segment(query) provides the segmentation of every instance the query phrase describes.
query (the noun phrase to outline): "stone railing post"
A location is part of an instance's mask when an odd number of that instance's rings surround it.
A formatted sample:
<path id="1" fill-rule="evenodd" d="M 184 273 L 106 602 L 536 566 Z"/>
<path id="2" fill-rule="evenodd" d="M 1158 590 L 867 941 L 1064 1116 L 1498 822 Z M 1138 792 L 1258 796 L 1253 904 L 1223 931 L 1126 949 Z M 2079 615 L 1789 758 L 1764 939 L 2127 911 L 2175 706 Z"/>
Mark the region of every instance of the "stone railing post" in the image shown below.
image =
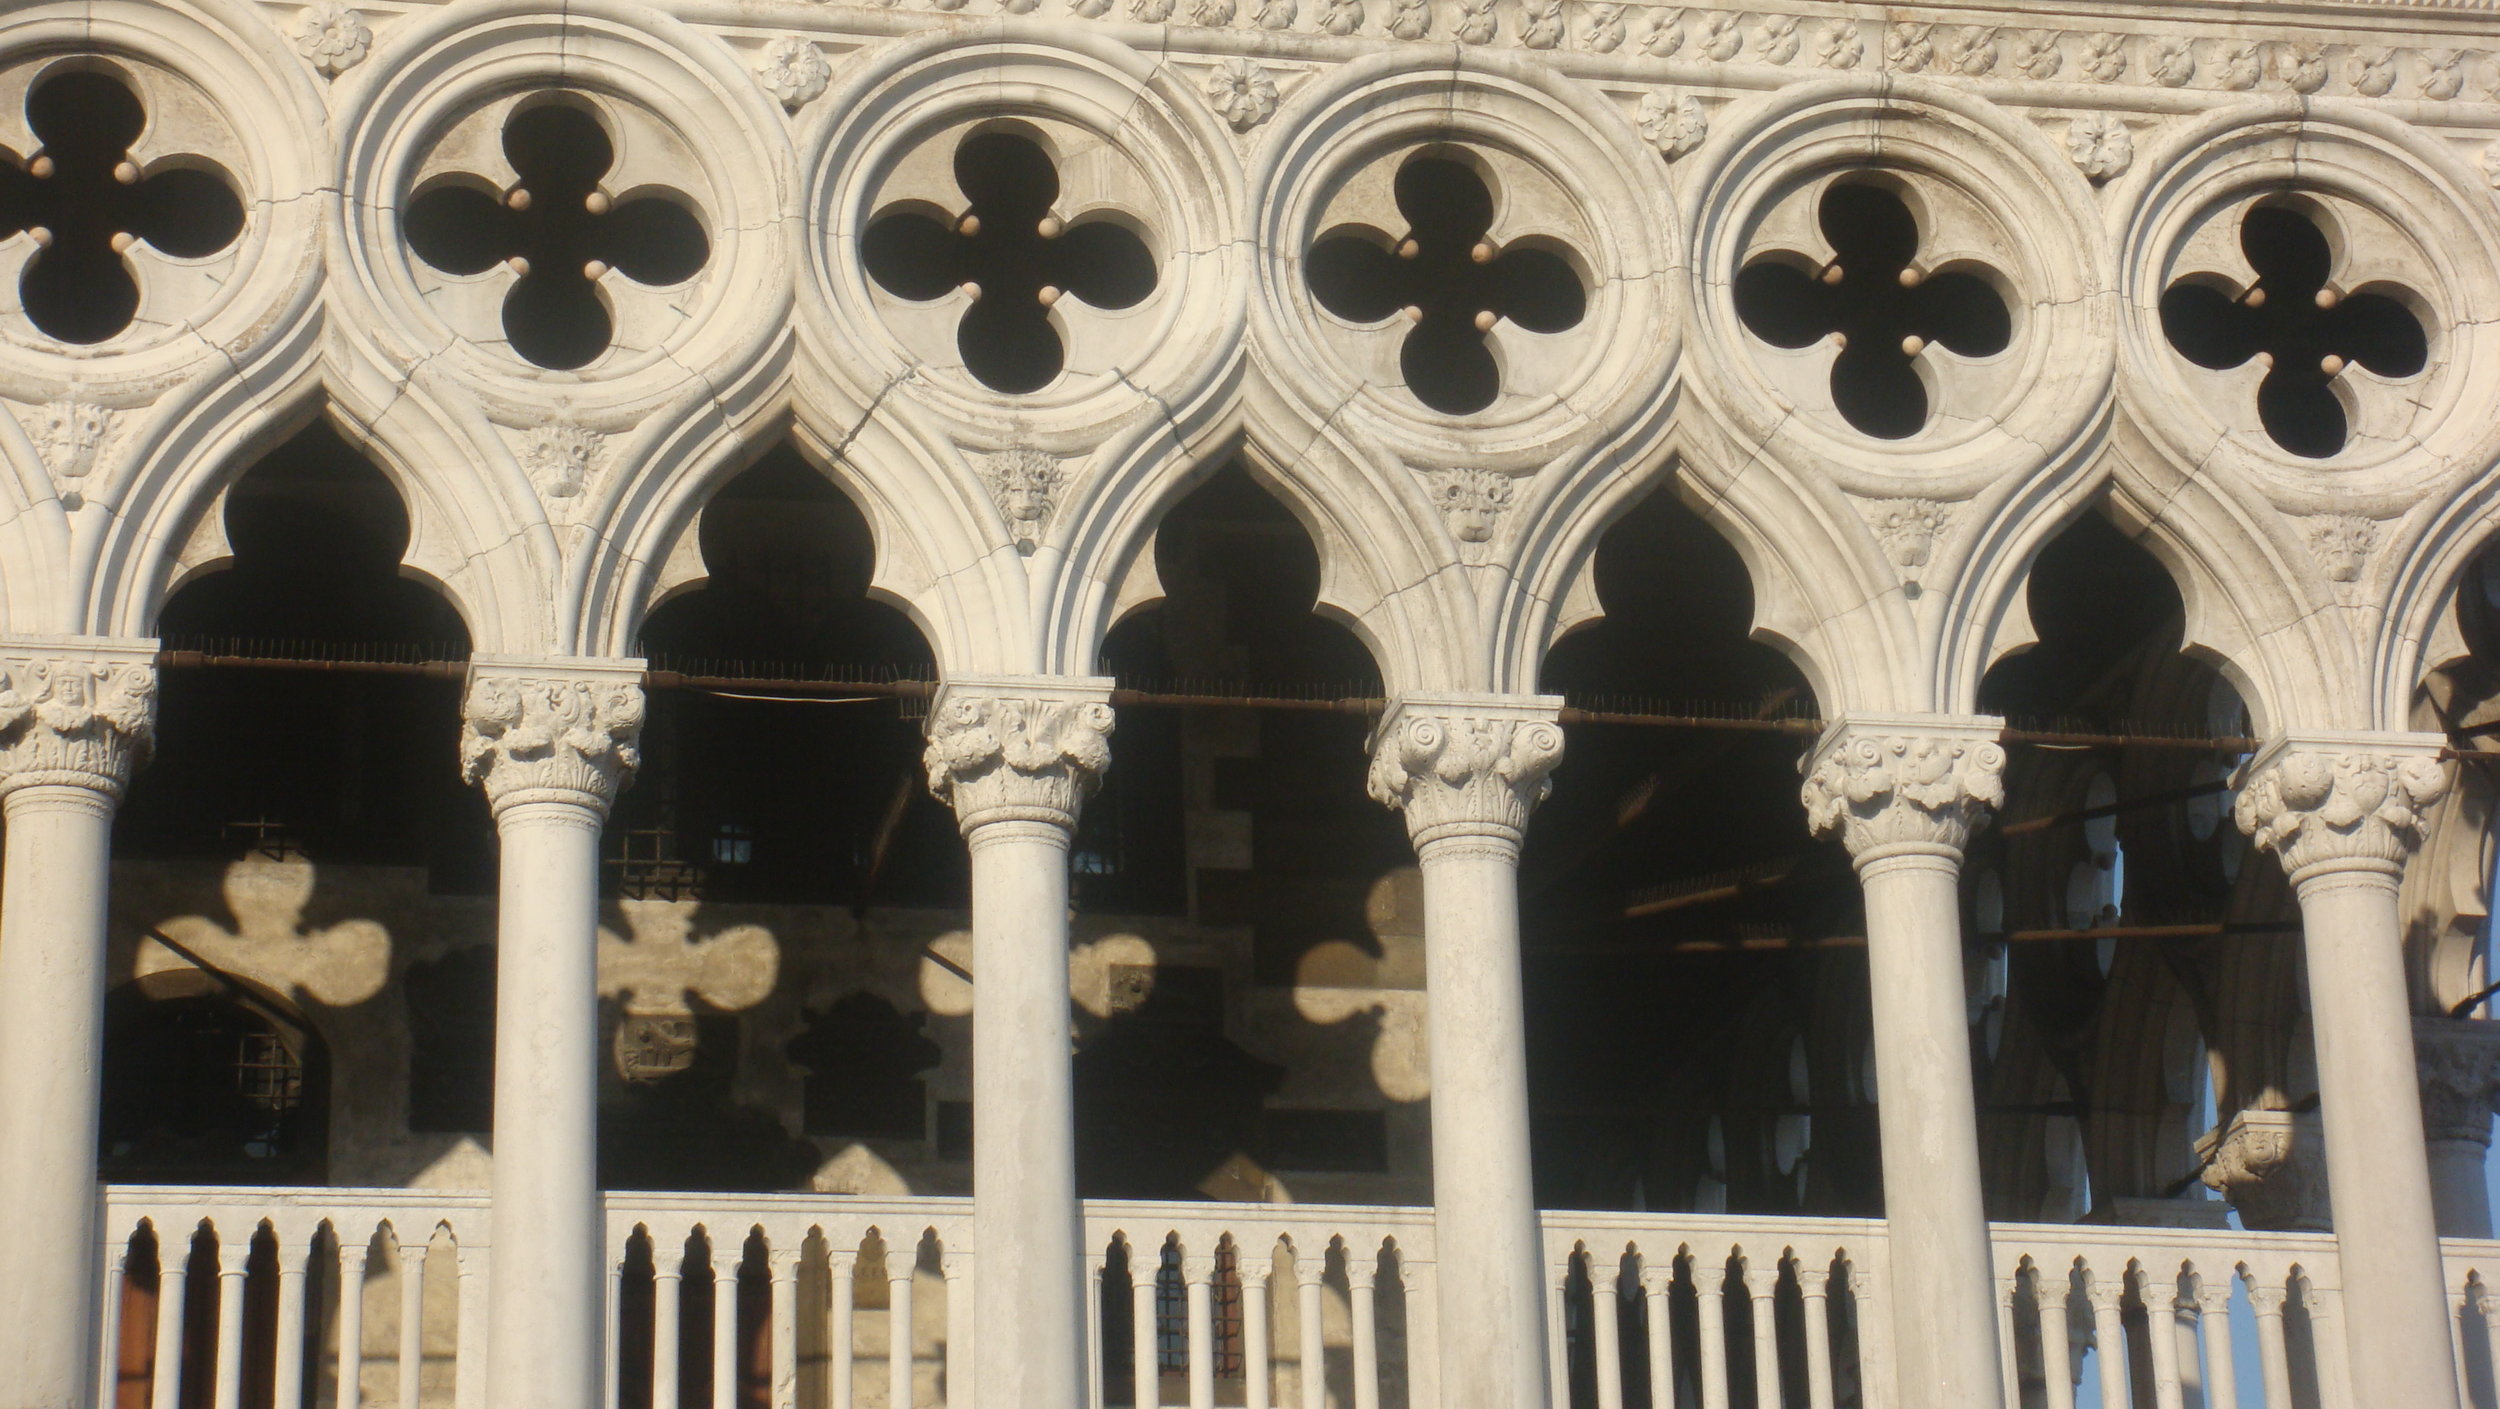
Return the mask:
<path id="1" fill-rule="evenodd" d="M 1371 796 L 1404 813 L 1423 877 L 1427 975 L 1441 1393 L 1449 1409 L 1531 1409 L 1544 1404 L 1548 1392 L 1541 1236 L 1531 1177 L 1523 999 L 1518 930 L 1517 869 L 1524 829 L 1563 750 L 1559 697 L 1408 695 L 1393 702 L 1372 737 Z"/>
<path id="2" fill-rule="evenodd" d="M 2003 800 L 2002 721 L 1986 717 L 1855 715 L 1832 723 L 1803 764 L 1802 798 L 1814 833 L 1841 837 L 1863 885 L 1869 956 L 1882 1171 L 1888 1224 L 1899 1403 L 1997 1409 L 2003 1404 L 1991 1251 L 1981 1188 L 1960 926 L 1959 868 L 1969 836 Z"/>
<path id="3" fill-rule="evenodd" d="M 2494 1231 L 2485 1173 L 2495 1111 L 2500 1111 L 2500 1022 L 2416 1016 L 2414 1028 L 2436 1228 L 2442 1237 L 2489 1238 Z"/>
<path id="4" fill-rule="evenodd" d="M 487 1392 L 492 1409 L 596 1409 L 603 1387 L 605 1265 L 596 1164 L 597 1018 L 596 954 L 600 835 L 613 800 L 633 775 L 645 708 L 639 660 L 474 657 L 464 712 L 462 759 L 466 779 L 484 788 L 499 837 L 497 994 Z"/>
<path id="5" fill-rule="evenodd" d="M 971 858 L 973 952 L 974 1242 L 979 1260 L 974 1281 L 974 1381 L 1028 1409 L 1075 1409 L 1086 1399 L 1080 1217 L 1076 1191 L 1069 975 L 1069 851 L 1079 809 L 1109 764 L 1110 680 L 1075 677 L 960 677 L 949 680 L 932 706 L 925 759 L 932 793 L 955 809 Z"/>
<path id="6" fill-rule="evenodd" d="M 2444 794 L 2450 781 L 2436 735 L 2308 733 L 2274 739 L 2241 769 L 2234 815 L 2240 827 L 2284 864 L 2301 905 L 2325 1140 L 2329 1197 L 2350 1311 L 2346 1343 L 2355 1384 L 2371 1385 L 2374 1402 L 2445 1407 L 2458 1403 L 2424 1131 L 2413 1027 L 2402 957 L 2398 889 L 2405 863 L 2421 841 L 2424 811 Z"/>
<path id="7" fill-rule="evenodd" d="M 0 862 L 0 988 L 12 1006 L 0 1027 L 0 1366 L 11 1387 L 0 1399 L 12 1409 L 84 1409 L 93 1403 L 99 1270 L 96 1178 L 111 825 L 124 788 L 153 745 L 155 713 L 154 642 L 64 638 L 0 638 L 0 814 L 5 816 L 5 860 Z"/>

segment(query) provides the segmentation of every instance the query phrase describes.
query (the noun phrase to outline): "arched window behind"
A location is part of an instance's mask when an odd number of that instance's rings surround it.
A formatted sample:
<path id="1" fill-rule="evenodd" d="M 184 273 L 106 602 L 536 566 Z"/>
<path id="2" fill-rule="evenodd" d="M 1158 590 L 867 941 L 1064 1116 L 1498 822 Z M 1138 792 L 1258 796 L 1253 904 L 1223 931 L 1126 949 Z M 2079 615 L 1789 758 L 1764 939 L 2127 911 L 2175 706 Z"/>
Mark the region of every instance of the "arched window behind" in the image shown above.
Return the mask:
<path id="1" fill-rule="evenodd" d="M 328 1063 L 324 1043 L 300 1017 L 275 1001 L 240 985 L 194 974 L 164 974 L 116 989 L 107 999 L 103 1102 L 99 1154 L 102 1176 L 109 1182 L 270 1185 L 322 1183 L 326 1175 Z"/>

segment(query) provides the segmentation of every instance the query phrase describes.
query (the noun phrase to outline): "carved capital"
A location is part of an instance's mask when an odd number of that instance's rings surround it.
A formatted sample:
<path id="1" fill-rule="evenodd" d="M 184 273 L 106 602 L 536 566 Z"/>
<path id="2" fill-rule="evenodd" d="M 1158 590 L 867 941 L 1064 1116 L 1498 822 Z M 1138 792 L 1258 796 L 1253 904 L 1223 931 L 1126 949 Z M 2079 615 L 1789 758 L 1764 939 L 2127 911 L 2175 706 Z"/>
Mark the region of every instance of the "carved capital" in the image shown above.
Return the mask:
<path id="1" fill-rule="evenodd" d="M 2201 1181 L 2222 1193 L 2249 1228 L 2266 1231 L 2331 1231 L 2322 1123 L 2316 1114 L 2273 1110 L 2249 1110 L 2238 1113 L 2227 1125 L 2200 1138 L 2197 1151 L 2204 1164 Z"/>
<path id="2" fill-rule="evenodd" d="M 2428 808 L 2448 791 L 2451 769 L 2437 754 L 2443 740 L 2432 734 L 2291 734 L 2269 744 L 2243 766 L 2237 781 L 2236 823 L 2261 848 L 2275 852 L 2295 884 L 2317 870 L 2363 868 L 2399 871 L 2422 840 Z"/>
<path id="3" fill-rule="evenodd" d="M 2485 1147 L 2490 1143 L 2493 1115 L 2500 1110 L 2500 1022 L 2417 1016 L 2413 1021 L 2426 1138 L 2431 1141 L 2468 1141 Z"/>
<path id="4" fill-rule="evenodd" d="M 1818 835 L 1837 834 L 1860 865 L 1898 849 L 1962 851 L 1971 833 L 2004 799 L 2005 752 L 1997 739 L 2003 721 L 1991 717 L 1856 715 L 1833 722 L 1800 767 L 1806 778 L 1800 792 L 1811 830 Z"/>
<path id="5" fill-rule="evenodd" d="M 0 795 L 32 786 L 74 786 L 118 798 L 134 770 L 145 763 L 155 739 L 155 642 L 77 638 L 0 637 Z"/>
<path id="6" fill-rule="evenodd" d="M 1373 799 L 1404 813 L 1416 847 L 1447 838 L 1473 836 L 1518 845 L 1532 811 L 1550 791 L 1549 774 L 1561 758 L 1564 740 L 1557 718 L 1562 701 L 1557 697 L 1406 695 L 1393 702 L 1372 736 L 1368 788 Z"/>
<path id="7" fill-rule="evenodd" d="M 495 811 L 526 803 L 555 802 L 591 808 L 602 816 L 639 764 L 638 737 L 645 715 L 641 661 L 576 658 L 474 658 L 469 690 L 464 703 L 461 751 L 464 780 L 482 786 Z"/>
<path id="8" fill-rule="evenodd" d="M 953 807 L 965 834 L 993 821 L 1039 821 L 1073 829 L 1081 801 L 1094 791 L 1110 761 L 1108 738 L 1115 726 L 1108 680 L 1076 677 L 989 677 L 950 679 L 931 708 L 924 761 L 932 794 Z"/>

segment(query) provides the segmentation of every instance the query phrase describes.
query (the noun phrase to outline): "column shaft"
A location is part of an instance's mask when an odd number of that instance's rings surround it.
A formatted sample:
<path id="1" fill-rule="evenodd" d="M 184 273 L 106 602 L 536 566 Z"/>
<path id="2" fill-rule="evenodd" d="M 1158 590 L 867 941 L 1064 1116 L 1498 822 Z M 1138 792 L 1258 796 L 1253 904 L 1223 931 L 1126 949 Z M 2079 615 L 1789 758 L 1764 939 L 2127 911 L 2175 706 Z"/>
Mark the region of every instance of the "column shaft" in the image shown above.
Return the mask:
<path id="1" fill-rule="evenodd" d="M 5 872 L 0 872 L 0 991 L 9 995 L 12 1010 L 0 1025 L 0 1206 L 0 1360 L 13 1387 L 0 1391 L 0 1404 L 12 1409 L 83 1409 L 91 1403 L 98 1252 L 96 1169 L 112 796 L 94 789 L 63 785 L 22 787 L 6 795 Z"/>
<path id="2" fill-rule="evenodd" d="M 2348 1310 L 2347 1343 L 2355 1384 L 2375 1386 L 2374 1399 L 2389 1404 L 2444 1406 L 2458 1403 L 2440 1249 L 2435 1228 L 2411 1020 L 2402 965 L 2397 873 L 2390 867 L 2365 863 L 2350 868 L 2314 869 L 2296 881 L 2303 917 L 2330 1198 Z"/>
<path id="3" fill-rule="evenodd" d="M 973 1030 L 975 1301 L 974 1384 L 988 1388 L 993 1403 L 1036 1409 L 1077 1409 L 1081 1401 L 1084 1327 L 1075 1154 L 1068 955 L 1068 830 L 1050 821 L 1008 820 L 980 824 L 967 833 L 972 867 L 974 1014 Z"/>

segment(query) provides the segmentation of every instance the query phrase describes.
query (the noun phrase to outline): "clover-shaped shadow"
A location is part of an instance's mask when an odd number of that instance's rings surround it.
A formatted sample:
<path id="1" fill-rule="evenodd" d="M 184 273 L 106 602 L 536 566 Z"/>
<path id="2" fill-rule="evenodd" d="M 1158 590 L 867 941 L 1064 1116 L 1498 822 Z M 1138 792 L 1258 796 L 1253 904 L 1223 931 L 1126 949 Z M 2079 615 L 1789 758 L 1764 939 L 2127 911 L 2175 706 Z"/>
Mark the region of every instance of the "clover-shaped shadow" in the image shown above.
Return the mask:
<path id="1" fill-rule="evenodd" d="M 503 326 L 515 353 L 553 371 L 580 368 L 605 353 L 614 338 L 613 316 L 597 285 L 612 272 L 645 287 L 681 284 L 702 270 L 709 257 L 708 237 L 684 195 L 667 191 L 616 197 L 601 186 L 614 164 L 614 144 L 595 116 L 566 102 L 547 102 L 521 108 L 507 122 L 503 133 L 505 155 L 520 182 L 501 195 L 480 177 L 457 178 L 421 192 L 410 204 L 404 225 L 417 257 L 444 273 L 469 277 L 505 262 L 518 276 L 502 307 Z"/>
<path id="2" fill-rule="evenodd" d="M 862 260 L 871 277 L 897 298 L 928 302 L 960 289 L 971 301 L 957 325 L 958 348 L 967 369 L 987 387 L 1009 394 L 1032 393 L 1053 381 L 1065 367 L 1066 348 L 1051 311 L 1065 295 L 1098 310 L 1130 309 L 1154 292 L 1157 282 L 1156 260 L 1141 237 L 1107 215 L 1068 223 L 1052 212 L 1061 190 L 1057 169 L 1038 143 L 1017 133 L 992 129 L 966 138 L 955 150 L 953 175 L 969 206 L 959 217 L 910 208 L 892 209 L 871 221 L 862 238 Z"/>
<path id="3" fill-rule="evenodd" d="M 245 212 L 236 190 L 200 158 L 180 157 L 144 174 L 128 152 L 147 124 L 140 100 L 117 78 L 100 70 L 71 70 L 46 79 L 29 92 L 24 113 L 40 147 L 23 165 L 0 161 L 0 236 L 30 233 L 38 249 L 21 274 L 20 305 L 39 331 L 64 342 L 92 345 L 127 329 L 138 311 L 141 289 L 124 256 L 137 240 L 177 258 L 201 258 L 227 248 L 241 233 Z"/>
<path id="4" fill-rule="evenodd" d="M 1306 266 L 1311 294 L 1332 314 L 1355 323 L 1380 323 L 1402 314 L 1411 325 L 1400 348 L 1400 366 L 1408 387 L 1426 406 L 1449 415 L 1467 415 L 1491 405 L 1500 393 L 1501 368 L 1487 337 L 1503 319 L 1534 333 L 1557 333 L 1576 326 L 1585 314 L 1586 290 L 1568 258 L 1553 248 L 1516 242 L 1499 250 L 1486 238 L 1496 216 L 1494 195 L 1474 168 L 1449 157 L 1423 156 L 1407 161 L 1394 178 L 1394 198 L 1409 231 L 1390 248 L 1361 233 L 1324 237 L 1311 249 Z"/>
<path id="5" fill-rule="evenodd" d="M 2308 215 L 2289 206 L 2260 205 L 2248 211 L 2241 226 L 2241 249 L 2257 277 L 2237 295 L 2193 275 L 2166 289 L 2158 305 L 2164 334 L 2180 354 L 2200 367 L 2223 371 L 2257 360 L 2267 369 L 2257 392 L 2257 410 L 2266 432 L 2286 451 L 2308 458 L 2326 458 L 2342 451 L 2349 433 L 2348 412 L 2331 384 L 2352 363 L 2391 380 L 2414 376 L 2425 368 L 2429 346 L 2421 321 L 2401 297 L 2371 290 L 2346 294 L 2331 284 L 2335 260 L 2329 240 Z"/>

